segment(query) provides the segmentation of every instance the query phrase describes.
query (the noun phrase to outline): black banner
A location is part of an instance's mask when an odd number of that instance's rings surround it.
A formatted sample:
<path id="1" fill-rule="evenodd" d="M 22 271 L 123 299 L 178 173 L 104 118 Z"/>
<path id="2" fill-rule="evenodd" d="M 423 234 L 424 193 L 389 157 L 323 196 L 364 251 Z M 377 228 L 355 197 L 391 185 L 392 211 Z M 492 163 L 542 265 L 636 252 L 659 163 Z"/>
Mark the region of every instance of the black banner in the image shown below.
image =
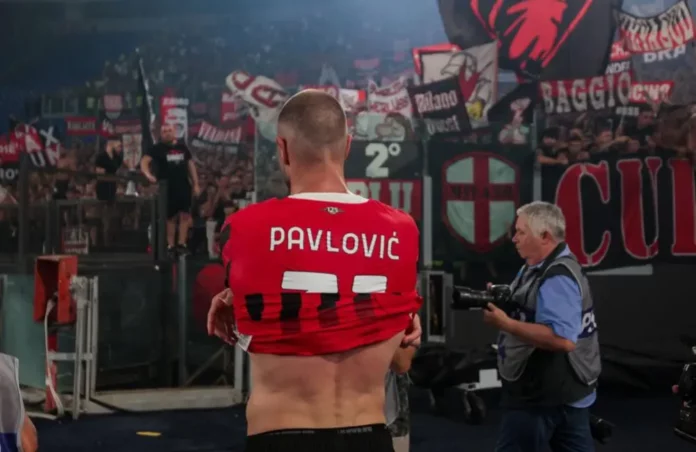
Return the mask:
<path id="1" fill-rule="evenodd" d="M 466 100 L 462 94 L 458 77 L 451 77 L 446 79 L 422 85 L 407 87 L 414 110 L 423 120 L 425 128 L 429 137 L 457 136 L 472 131 L 466 106 Z"/>
<path id="2" fill-rule="evenodd" d="M 439 0 L 440 13 L 449 41 L 464 49 L 495 40 L 499 42 L 500 68 L 514 71 L 528 78 L 547 80 L 560 80 L 592 77 L 603 73 L 609 60 L 610 44 L 616 28 L 616 21 L 612 10 L 622 4 L 622 0 L 578 0 L 571 2 L 556 0 L 540 1 L 518 0 Z"/>
<path id="3" fill-rule="evenodd" d="M 517 258 L 511 239 L 517 207 L 532 200 L 532 191 L 534 155 L 528 146 L 519 146 L 495 144 L 484 145 L 445 143 L 432 144 L 428 151 L 428 166 L 432 179 L 433 213 L 433 259 L 449 262 L 460 261 L 512 260 Z"/>
<path id="4" fill-rule="evenodd" d="M 656 155 L 638 154 L 623 156 L 617 153 L 603 153 L 602 159 L 564 167 L 548 165 L 542 168 L 542 196 L 544 200 L 558 204 L 566 218 L 567 243 L 582 265 L 593 269 L 612 268 L 645 264 L 655 261 L 689 263 L 696 263 L 696 201 L 693 168 L 688 160 L 675 158 L 671 151 L 659 151 Z"/>
<path id="5" fill-rule="evenodd" d="M 421 143 L 416 141 L 386 142 L 353 141 L 351 147 L 345 167 L 345 174 L 349 189 L 353 192 L 364 197 L 374 199 L 405 211 L 410 214 L 417 220 L 421 218 L 422 196 L 422 163 Z"/>

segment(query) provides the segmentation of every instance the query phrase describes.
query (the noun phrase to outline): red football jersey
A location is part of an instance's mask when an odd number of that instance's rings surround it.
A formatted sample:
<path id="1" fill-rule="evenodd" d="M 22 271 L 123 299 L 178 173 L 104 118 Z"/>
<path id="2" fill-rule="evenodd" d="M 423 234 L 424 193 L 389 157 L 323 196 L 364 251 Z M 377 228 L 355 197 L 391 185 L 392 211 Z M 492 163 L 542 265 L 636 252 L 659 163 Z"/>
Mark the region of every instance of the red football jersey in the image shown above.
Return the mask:
<path id="1" fill-rule="evenodd" d="M 223 260 L 228 269 L 228 282 L 233 294 L 235 318 L 238 330 L 242 334 L 251 336 L 249 352 L 272 354 L 315 355 L 341 352 L 386 340 L 407 328 L 410 323 L 410 315 L 418 311 L 422 301 L 416 291 L 419 232 L 413 219 L 407 214 L 384 204 L 348 193 L 320 193 L 298 195 L 252 205 L 230 216 L 226 223 L 228 238 L 223 246 Z"/>

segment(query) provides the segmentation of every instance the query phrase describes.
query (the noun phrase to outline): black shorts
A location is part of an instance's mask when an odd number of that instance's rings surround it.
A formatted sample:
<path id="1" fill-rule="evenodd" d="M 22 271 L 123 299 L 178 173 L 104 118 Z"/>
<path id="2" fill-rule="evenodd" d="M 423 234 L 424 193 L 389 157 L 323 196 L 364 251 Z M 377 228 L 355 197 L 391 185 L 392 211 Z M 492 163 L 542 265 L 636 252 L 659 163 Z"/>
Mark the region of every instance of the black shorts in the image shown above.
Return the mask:
<path id="1" fill-rule="evenodd" d="M 168 196 L 167 205 L 167 218 L 171 218 L 180 213 L 190 213 L 192 204 L 192 191 L 190 187 L 181 187 L 174 190 L 170 190 L 167 195 Z"/>
<path id="2" fill-rule="evenodd" d="M 391 436 L 384 423 L 346 428 L 324 429 L 293 429 L 272 431 L 247 437 L 245 452 L 296 452 L 300 451 L 317 452 L 393 452 L 393 445 Z"/>

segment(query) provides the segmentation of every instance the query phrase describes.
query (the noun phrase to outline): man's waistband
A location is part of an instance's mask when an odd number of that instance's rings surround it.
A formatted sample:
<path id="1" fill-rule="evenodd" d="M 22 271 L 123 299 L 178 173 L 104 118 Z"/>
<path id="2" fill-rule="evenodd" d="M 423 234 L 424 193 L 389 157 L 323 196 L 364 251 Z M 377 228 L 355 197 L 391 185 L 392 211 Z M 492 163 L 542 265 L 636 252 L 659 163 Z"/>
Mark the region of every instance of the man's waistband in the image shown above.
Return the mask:
<path id="1" fill-rule="evenodd" d="M 328 428 L 312 429 L 305 429 L 301 428 L 295 429 L 281 429 L 248 436 L 248 438 L 256 438 L 278 436 L 344 436 L 368 434 L 387 432 L 387 428 L 385 424 L 373 424 L 368 425 L 349 427 Z"/>

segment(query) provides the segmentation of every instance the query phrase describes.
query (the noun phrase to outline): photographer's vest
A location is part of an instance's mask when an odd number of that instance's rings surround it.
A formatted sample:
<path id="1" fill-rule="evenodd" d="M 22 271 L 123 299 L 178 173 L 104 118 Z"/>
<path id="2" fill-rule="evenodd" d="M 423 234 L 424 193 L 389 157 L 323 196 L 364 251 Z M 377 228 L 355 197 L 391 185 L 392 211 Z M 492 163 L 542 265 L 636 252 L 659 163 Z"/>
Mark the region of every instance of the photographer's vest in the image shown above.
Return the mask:
<path id="1" fill-rule="evenodd" d="M 21 450 L 21 430 L 24 419 L 24 409 L 19 385 L 18 370 L 18 359 L 7 355 L 0 354 L 0 451 L 5 452 L 16 452 Z"/>
<path id="2" fill-rule="evenodd" d="M 553 276 L 566 276 L 572 278 L 579 286 L 582 298 L 582 331 L 577 340 L 575 350 L 569 353 L 547 351 L 536 348 L 505 332 L 500 333 L 498 343 L 498 367 L 503 386 L 503 405 L 509 408 L 517 408 L 535 406 L 552 406 L 570 404 L 579 401 L 594 391 L 601 368 L 597 328 L 595 321 L 592 297 L 588 281 L 575 257 L 571 255 L 559 256 L 567 247 L 564 243 L 559 245 L 540 266 L 532 268 L 524 266 L 511 285 L 512 301 L 520 307 L 512 316 L 518 320 L 534 324 L 539 287 L 544 280 Z"/>

